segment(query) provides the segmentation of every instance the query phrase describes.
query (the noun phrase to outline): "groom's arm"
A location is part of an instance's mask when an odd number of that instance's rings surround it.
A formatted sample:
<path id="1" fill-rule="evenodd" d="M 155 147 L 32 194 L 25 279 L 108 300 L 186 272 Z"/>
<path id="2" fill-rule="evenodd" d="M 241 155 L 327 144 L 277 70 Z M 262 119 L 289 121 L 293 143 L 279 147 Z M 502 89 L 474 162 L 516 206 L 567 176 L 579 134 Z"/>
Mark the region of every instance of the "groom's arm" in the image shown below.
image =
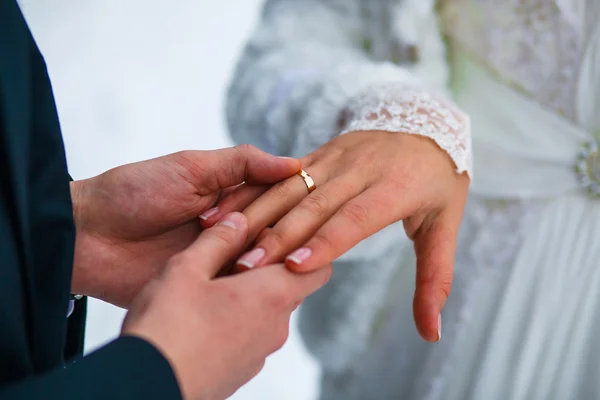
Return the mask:
<path id="1" fill-rule="evenodd" d="M 64 359 L 69 361 L 76 357 L 83 355 L 85 338 L 85 329 L 87 313 L 87 296 L 75 301 L 73 311 L 67 320 L 67 331 L 64 355 Z M 70 174 L 68 175 L 69 181 L 74 181 Z"/>
<path id="2" fill-rule="evenodd" d="M 182 398 L 174 372 L 166 359 L 155 347 L 142 339 L 131 337 L 122 337 L 86 357 L 76 359 L 66 366 L 38 376 L 27 379 L 5 388 L 0 387 L 0 399 L 7 400 L 42 399 L 81 400 L 99 400 L 162 399 L 169 400 Z"/>

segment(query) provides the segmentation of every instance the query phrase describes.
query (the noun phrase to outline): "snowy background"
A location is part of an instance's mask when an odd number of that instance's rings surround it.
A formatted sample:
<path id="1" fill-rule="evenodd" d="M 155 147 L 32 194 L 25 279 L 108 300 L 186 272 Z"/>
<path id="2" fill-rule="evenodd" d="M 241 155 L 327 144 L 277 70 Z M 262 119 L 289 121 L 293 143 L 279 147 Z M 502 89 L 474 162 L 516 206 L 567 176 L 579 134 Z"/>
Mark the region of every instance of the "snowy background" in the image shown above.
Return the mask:
<path id="1" fill-rule="evenodd" d="M 213 149 L 230 145 L 223 117 L 224 94 L 237 57 L 245 40 L 256 22 L 262 0 L 182 0 L 172 1 L 136 0 L 20 0 L 21 5 L 49 67 L 66 144 L 70 173 L 76 179 L 94 176 L 112 167 L 185 149 Z M 286 347 L 269 359 L 262 373 L 232 398 L 236 400 L 309 400 L 315 398 L 318 368 L 305 352 L 294 327 Z M 90 351 L 117 336 L 124 312 L 99 301 L 91 301 L 88 321 L 87 347 Z"/>

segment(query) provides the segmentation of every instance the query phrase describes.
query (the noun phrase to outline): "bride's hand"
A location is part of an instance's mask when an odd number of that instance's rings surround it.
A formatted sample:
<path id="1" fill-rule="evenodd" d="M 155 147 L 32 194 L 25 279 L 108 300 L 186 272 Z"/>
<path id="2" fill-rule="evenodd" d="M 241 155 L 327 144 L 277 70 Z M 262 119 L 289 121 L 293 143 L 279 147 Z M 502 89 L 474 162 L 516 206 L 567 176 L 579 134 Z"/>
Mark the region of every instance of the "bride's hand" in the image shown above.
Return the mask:
<path id="1" fill-rule="evenodd" d="M 207 226 L 232 209 L 248 206 L 244 211 L 250 226 L 250 243 L 266 227 L 273 226 L 257 239 L 254 249 L 243 256 L 238 263 L 247 267 L 258 267 L 279 261 L 285 257 L 288 268 L 298 272 L 311 271 L 329 263 L 362 240 L 391 224 L 401 220 L 409 237 L 414 241 L 417 257 L 417 278 L 414 302 L 414 315 L 418 330 L 425 340 L 439 341 L 439 315 L 451 289 L 456 241 L 469 186 L 469 177 L 456 173 L 456 168 L 449 156 L 430 139 L 415 135 L 374 131 L 350 133 L 336 138 L 301 160 L 304 168 L 315 181 L 318 188 L 307 197 L 307 188 L 301 177 L 294 176 L 272 187 L 254 201 L 266 188 L 247 186 L 241 187 L 222 201 L 214 215 L 205 222 Z"/>

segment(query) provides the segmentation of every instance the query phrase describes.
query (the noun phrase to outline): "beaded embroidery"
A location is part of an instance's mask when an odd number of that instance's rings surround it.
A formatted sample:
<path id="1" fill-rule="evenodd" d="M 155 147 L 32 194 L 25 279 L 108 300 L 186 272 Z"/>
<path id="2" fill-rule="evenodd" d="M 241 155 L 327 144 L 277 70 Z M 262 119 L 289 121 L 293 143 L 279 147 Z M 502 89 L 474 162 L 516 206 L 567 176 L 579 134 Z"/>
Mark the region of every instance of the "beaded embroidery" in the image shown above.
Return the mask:
<path id="1" fill-rule="evenodd" d="M 574 101 L 577 83 L 577 77 L 583 57 L 583 23 L 577 20 L 576 13 L 561 0 L 443 0 L 440 4 L 440 14 L 444 31 L 455 43 L 463 47 L 510 84 L 535 98 L 539 103 L 572 120 L 575 118 Z"/>

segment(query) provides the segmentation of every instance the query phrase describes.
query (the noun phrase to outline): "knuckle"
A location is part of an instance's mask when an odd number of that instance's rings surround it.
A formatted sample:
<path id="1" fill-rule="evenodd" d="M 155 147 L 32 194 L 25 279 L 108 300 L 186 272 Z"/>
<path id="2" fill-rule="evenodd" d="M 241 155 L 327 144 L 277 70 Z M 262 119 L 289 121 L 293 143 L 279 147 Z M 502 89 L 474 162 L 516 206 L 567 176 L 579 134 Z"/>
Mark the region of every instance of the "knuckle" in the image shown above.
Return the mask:
<path id="1" fill-rule="evenodd" d="M 234 147 L 234 149 L 243 154 L 244 154 L 257 151 L 258 150 L 255 146 L 248 144 L 239 144 Z"/>
<path id="2" fill-rule="evenodd" d="M 359 179 L 353 179 L 353 178 L 345 181 L 341 181 L 336 184 L 338 188 L 339 193 L 359 193 L 363 191 L 367 188 L 367 184 L 365 180 Z"/>
<path id="3" fill-rule="evenodd" d="M 234 179 L 237 178 L 237 172 L 235 166 L 244 165 L 244 173 L 243 180 L 246 181 L 248 180 L 248 162 L 251 158 L 257 154 L 258 149 L 248 144 L 241 144 L 234 147 L 233 146 L 234 154 L 231 161 L 230 159 L 230 172 L 229 170 L 230 179 Z"/>
<path id="4" fill-rule="evenodd" d="M 240 305 L 244 305 L 245 303 L 243 294 L 240 291 L 233 287 L 227 286 L 223 286 L 222 290 L 222 294 L 225 300 L 229 305 L 233 305 L 234 309 L 238 309 Z"/>
<path id="5" fill-rule="evenodd" d="M 271 249 L 283 247 L 286 242 L 287 234 L 278 229 L 271 229 L 266 236 L 265 241 L 265 247 L 269 247 Z"/>
<path id="6" fill-rule="evenodd" d="M 272 282 L 274 285 L 270 289 L 267 295 L 267 300 L 272 308 L 277 309 L 283 308 L 290 304 L 292 301 L 289 288 L 289 283 L 283 279 L 279 279 Z"/>
<path id="7" fill-rule="evenodd" d="M 360 173 L 371 172 L 374 160 L 377 160 L 377 153 L 375 155 L 371 149 L 364 149 L 359 156 L 354 159 L 352 164 L 351 169 L 354 173 Z"/>
<path id="8" fill-rule="evenodd" d="M 443 273 L 445 274 L 438 276 L 430 274 L 418 274 L 417 279 L 417 287 L 421 289 L 418 291 L 424 295 L 424 296 L 428 293 L 440 293 L 442 296 L 444 301 L 447 300 L 450 294 L 452 286 L 452 274 Z"/>
<path id="9" fill-rule="evenodd" d="M 321 269 L 323 275 L 322 278 L 322 286 L 326 285 L 331 279 L 333 274 L 333 270 L 332 265 L 327 265 L 327 266 Z"/>
<path id="10" fill-rule="evenodd" d="M 423 232 L 424 224 L 428 214 L 420 212 L 422 213 L 414 213 L 408 218 L 402 220 L 403 226 L 408 238 L 414 242 L 417 240 L 419 234 Z"/>
<path id="11" fill-rule="evenodd" d="M 334 244 L 331 240 L 326 234 L 322 232 L 317 232 L 310 242 L 312 242 L 311 247 L 326 250 L 330 250 L 335 248 Z"/>
<path id="12" fill-rule="evenodd" d="M 448 299 L 450 295 L 452 287 L 452 277 L 450 276 L 448 277 L 444 277 L 440 283 L 439 284 L 439 289 L 441 293 L 444 297 L 443 296 L 444 301 Z"/>
<path id="13" fill-rule="evenodd" d="M 199 284 L 202 280 L 201 276 L 196 268 L 194 268 L 195 265 L 192 261 L 190 256 L 184 253 L 179 253 L 168 260 L 163 271 L 163 277 L 172 284 L 176 284 L 183 293 L 190 284 L 195 285 Z"/>
<path id="14" fill-rule="evenodd" d="M 326 215 L 329 208 L 329 202 L 328 197 L 321 193 L 314 193 L 305 198 L 303 202 L 299 204 L 299 208 L 306 211 L 310 214 L 319 217 Z"/>
<path id="15" fill-rule="evenodd" d="M 177 152 L 173 155 L 176 160 L 181 162 L 186 163 L 194 164 L 194 160 L 196 160 L 198 155 L 198 154 L 202 154 L 206 153 L 201 151 L 195 150 L 182 150 Z"/>
<path id="16" fill-rule="evenodd" d="M 285 200 L 288 198 L 292 188 L 293 183 L 291 179 L 287 179 L 274 185 L 271 192 L 274 197 L 279 200 Z"/>
<path id="17" fill-rule="evenodd" d="M 413 185 L 413 183 L 417 174 L 414 173 L 414 167 L 403 163 L 395 164 L 387 176 L 388 181 L 395 190 L 403 190 Z"/>
<path id="18" fill-rule="evenodd" d="M 263 369 L 265 365 L 266 360 L 265 359 L 261 359 L 257 364 L 252 373 L 253 376 L 255 376 L 259 374 Z"/>
<path id="19" fill-rule="evenodd" d="M 191 150 L 181 150 L 183 151 L 179 151 L 173 154 L 174 159 L 179 161 L 180 160 L 186 161 L 190 159 L 191 157 Z"/>
<path id="20" fill-rule="evenodd" d="M 416 282 L 417 286 L 423 288 L 427 288 L 431 287 L 435 285 L 435 281 L 434 276 L 433 274 L 420 273 L 417 273 Z"/>
<path id="21" fill-rule="evenodd" d="M 177 165 L 182 167 L 186 170 L 195 172 L 199 168 L 198 164 L 193 162 L 195 153 L 191 150 L 182 150 L 184 151 L 179 151 L 171 155 L 171 160 Z"/>
<path id="22" fill-rule="evenodd" d="M 173 154 L 172 160 L 176 166 L 182 167 L 178 169 L 178 176 L 190 180 L 197 179 L 203 176 L 203 180 L 210 176 L 210 167 L 206 164 L 198 161 L 202 155 L 209 158 L 213 157 L 208 152 L 193 150 L 184 150 Z"/>
<path id="23" fill-rule="evenodd" d="M 257 246 L 266 249 L 268 253 L 274 256 L 278 256 L 282 252 L 289 248 L 290 244 L 290 232 L 285 231 L 280 229 L 272 228 L 264 237 L 257 241 Z"/>
<path id="24" fill-rule="evenodd" d="M 411 186 L 411 182 L 410 177 L 404 174 L 400 173 L 394 173 L 392 177 L 390 177 L 388 182 L 389 184 L 389 189 L 395 193 L 406 191 Z"/>
<path id="25" fill-rule="evenodd" d="M 289 323 L 285 322 L 286 323 L 281 323 L 281 326 L 276 330 L 274 340 L 274 351 L 276 351 L 280 349 L 284 346 L 288 339 L 289 335 Z"/>
<path id="26" fill-rule="evenodd" d="M 176 254 L 169 259 L 167 263 L 167 268 L 170 269 L 179 269 L 183 266 L 188 264 L 188 257 L 186 253 L 185 252 L 181 252 L 181 253 Z"/>
<path id="27" fill-rule="evenodd" d="M 285 292 L 281 289 L 276 289 L 271 291 L 269 295 L 269 299 L 268 300 L 272 308 L 277 309 L 282 308 L 288 301 L 288 297 Z"/>
<path id="28" fill-rule="evenodd" d="M 235 237 L 231 229 L 229 229 L 219 226 L 212 228 L 211 236 L 213 240 L 222 244 L 227 245 L 231 245 L 236 242 Z"/>
<path id="29" fill-rule="evenodd" d="M 331 161 L 339 161 L 343 159 L 348 153 L 347 146 L 340 143 L 342 137 L 337 137 L 330 142 L 326 144 L 320 149 L 314 152 L 315 156 L 319 159 L 325 157 Z"/>
<path id="30" fill-rule="evenodd" d="M 262 242 L 273 232 L 273 228 L 267 227 L 261 231 L 257 237 L 256 242 L 258 243 Z"/>
<path id="31" fill-rule="evenodd" d="M 365 226 L 368 221 L 368 213 L 367 209 L 363 206 L 358 204 L 345 204 L 340 211 L 341 215 L 347 219 L 354 224 L 360 226 Z"/>

